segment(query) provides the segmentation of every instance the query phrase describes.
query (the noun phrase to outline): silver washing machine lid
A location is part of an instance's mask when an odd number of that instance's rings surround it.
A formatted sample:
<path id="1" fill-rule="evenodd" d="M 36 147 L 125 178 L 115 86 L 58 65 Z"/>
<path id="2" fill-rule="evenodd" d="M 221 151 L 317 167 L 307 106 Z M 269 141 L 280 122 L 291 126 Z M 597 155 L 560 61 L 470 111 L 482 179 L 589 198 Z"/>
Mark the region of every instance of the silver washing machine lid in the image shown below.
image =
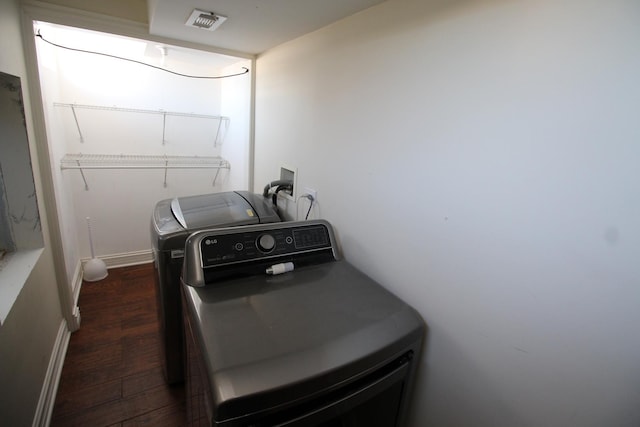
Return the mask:
<path id="1" fill-rule="evenodd" d="M 191 230 L 207 227 L 248 224 L 258 223 L 259 219 L 258 215 L 250 204 L 241 196 L 234 192 L 225 192 L 203 195 L 174 198 L 171 202 L 171 209 L 174 216 L 183 228 Z"/>

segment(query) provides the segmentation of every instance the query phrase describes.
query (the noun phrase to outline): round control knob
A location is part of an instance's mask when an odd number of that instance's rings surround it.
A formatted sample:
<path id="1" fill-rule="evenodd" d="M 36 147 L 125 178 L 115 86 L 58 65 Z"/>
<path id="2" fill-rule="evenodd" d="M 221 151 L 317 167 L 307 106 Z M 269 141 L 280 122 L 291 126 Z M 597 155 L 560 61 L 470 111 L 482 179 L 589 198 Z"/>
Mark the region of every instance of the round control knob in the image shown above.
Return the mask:
<path id="1" fill-rule="evenodd" d="M 276 243 L 275 239 L 272 235 L 268 234 L 264 234 L 258 237 L 257 243 L 258 249 L 259 249 L 263 252 L 271 252 L 275 247 Z"/>

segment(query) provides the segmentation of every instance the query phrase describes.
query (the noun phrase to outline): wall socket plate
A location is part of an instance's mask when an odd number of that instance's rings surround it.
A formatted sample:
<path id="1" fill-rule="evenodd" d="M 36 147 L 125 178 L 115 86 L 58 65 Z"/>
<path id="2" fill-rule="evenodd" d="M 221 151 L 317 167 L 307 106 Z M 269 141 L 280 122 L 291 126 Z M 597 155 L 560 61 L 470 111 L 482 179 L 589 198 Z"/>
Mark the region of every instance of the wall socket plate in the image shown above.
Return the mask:
<path id="1" fill-rule="evenodd" d="M 314 204 L 317 200 L 317 191 L 314 189 L 309 188 L 305 186 L 301 194 L 302 195 L 307 194 L 313 197 L 314 201 Z"/>

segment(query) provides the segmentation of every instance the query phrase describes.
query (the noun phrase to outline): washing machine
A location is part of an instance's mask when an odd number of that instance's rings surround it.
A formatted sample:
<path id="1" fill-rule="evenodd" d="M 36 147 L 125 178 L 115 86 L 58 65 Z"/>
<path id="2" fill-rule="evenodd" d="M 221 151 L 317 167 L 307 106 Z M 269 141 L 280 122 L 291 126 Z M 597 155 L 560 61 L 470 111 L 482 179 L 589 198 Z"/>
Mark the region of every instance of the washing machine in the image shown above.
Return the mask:
<path id="1" fill-rule="evenodd" d="M 417 365 L 425 333 L 425 323 L 414 309 L 340 257 L 331 225 L 325 220 L 305 221 L 200 231 L 187 238 L 181 287 L 186 346 L 187 413 L 190 426 L 359 426 L 398 427 L 406 424 Z"/>
<path id="2" fill-rule="evenodd" d="M 151 239 L 156 273 L 155 277 L 161 340 L 163 369 L 167 383 L 174 384 L 183 381 L 184 377 L 182 321 L 180 298 L 180 277 L 183 261 L 185 242 L 188 236 L 195 231 L 207 228 L 272 223 L 282 221 L 270 198 L 244 191 L 231 191 L 163 200 L 157 203 L 154 209 L 151 222 Z"/>

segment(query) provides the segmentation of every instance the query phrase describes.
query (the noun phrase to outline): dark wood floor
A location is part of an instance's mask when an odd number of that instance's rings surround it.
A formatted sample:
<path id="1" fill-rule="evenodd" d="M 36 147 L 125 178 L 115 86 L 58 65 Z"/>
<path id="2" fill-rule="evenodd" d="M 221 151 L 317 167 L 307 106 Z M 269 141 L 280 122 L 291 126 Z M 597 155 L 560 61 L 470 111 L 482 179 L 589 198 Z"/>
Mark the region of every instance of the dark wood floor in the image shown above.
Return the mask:
<path id="1" fill-rule="evenodd" d="M 163 377 L 161 363 L 153 264 L 109 270 L 108 278 L 101 281 L 83 284 L 79 299 L 81 315 L 81 328 L 71 336 L 50 426 L 118 426 L 122 427 L 139 426 L 162 426 L 173 427 L 186 425 L 186 406 L 183 386 L 166 386 Z"/>

